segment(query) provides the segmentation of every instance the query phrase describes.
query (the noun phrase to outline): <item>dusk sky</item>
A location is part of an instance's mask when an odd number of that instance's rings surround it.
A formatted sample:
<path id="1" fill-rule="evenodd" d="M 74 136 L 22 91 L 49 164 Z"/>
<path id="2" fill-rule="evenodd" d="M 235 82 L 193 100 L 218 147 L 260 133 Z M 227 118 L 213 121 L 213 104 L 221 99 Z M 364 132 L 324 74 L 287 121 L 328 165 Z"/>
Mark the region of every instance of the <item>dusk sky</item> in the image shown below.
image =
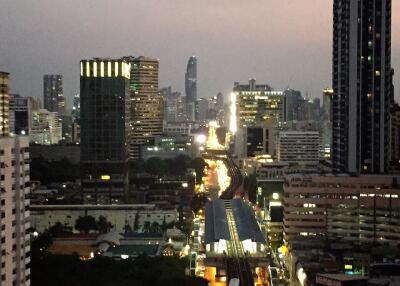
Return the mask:
<path id="1" fill-rule="evenodd" d="M 227 95 L 232 89 L 234 81 L 247 82 L 250 77 L 255 77 L 259 83 L 267 83 L 278 90 L 288 86 L 309 93 L 311 97 L 320 96 L 321 90 L 331 84 L 332 0 L 149 0 L 37 0 L 33 1 L 13 0 L 2 0 L 0 11 L 0 70 L 10 72 L 12 77 L 12 91 L 25 96 L 42 97 L 42 75 L 55 73 L 64 75 L 64 91 L 70 107 L 72 95 L 79 92 L 79 59 L 98 57 L 109 57 L 114 58 L 126 55 L 157 57 L 160 61 L 160 87 L 170 85 L 176 90 L 184 92 L 184 74 L 189 56 L 196 55 L 198 59 L 198 97 L 207 97 L 215 95 L 220 91 Z M 400 87 L 400 0 L 393 0 L 392 49 L 392 64 L 395 69 L 396 94 L 398 98 Z"/>

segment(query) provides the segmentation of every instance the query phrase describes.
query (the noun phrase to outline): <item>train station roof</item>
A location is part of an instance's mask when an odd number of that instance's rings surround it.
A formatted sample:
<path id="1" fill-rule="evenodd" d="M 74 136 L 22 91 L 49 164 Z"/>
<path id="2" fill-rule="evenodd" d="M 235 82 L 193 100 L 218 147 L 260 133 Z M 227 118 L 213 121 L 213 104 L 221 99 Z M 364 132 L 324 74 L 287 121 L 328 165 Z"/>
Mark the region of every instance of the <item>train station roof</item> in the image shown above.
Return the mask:
<path id="1" fill-rule="evenodd" d="M 242 241 L 250 239 L 254 242 L 262 243 L 266 243 L 265 239 L 257 222 L 255 217 L 254 212 L 251 208 L 251 206 L 241 199 L 232 199 L 232 207 L 235 218 L 236 223 L 236 227 L 238 231 L 239 239 Z"/>
<path id="2" fill-rule="evenodd" d="M 222 240 L 220 239 L 226 240 L 230 240 L 229 228 L 228 227 L 226 212 L 223 200 L 219 199 L 216 199 L 207 203 L 205 209 L 205 243 L 208 244 Z"/>

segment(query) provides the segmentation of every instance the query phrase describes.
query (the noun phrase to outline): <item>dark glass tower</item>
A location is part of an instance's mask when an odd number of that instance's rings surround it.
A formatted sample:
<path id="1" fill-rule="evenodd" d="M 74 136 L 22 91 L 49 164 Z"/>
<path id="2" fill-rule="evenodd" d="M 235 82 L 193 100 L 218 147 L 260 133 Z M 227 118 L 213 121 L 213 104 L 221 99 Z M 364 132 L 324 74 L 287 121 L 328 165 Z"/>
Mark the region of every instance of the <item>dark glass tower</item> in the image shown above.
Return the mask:
<path id="1" fill-rule="evenodd" d="M 191 56 L 188 61 L 187 65 L 187 69 L 185 75 L 185 86 L 186 102 L 186 106 L 187 116 L 189 121 L 194 121 L 196 116 L 196 112 L 197 90 L 197 60 L 195 56 Z"/>
<path id="2" fill-rule="evenodd" d="M 338 172 L 363 173 L 384 173 L 388 171 L 389 137 L 389 114 L 392 95 L 391 88 L 391 0 L 334 0 L 333 43 L 333 126 L 332 159 L 334 170 Z"/>
<path id="3" fill-rule="evenodd" d="M 130 123 L 129 108 L 129 90 L 130 64 L 120 59 L 99 59 L 81 60 L 80 94 L 81 98 L 80 109 L 81 137 L 81 161 L 83 177 L 89 181 L 82 181 L 83 192 L 95 189 L 96 203 L 113 202 L 112 197 L 116 193 L 124 191 L 124 185 L 126 177 L 126 165 L 128 158 L 128 152 L 127 143 Z M 102 193 L 111 198 L 106 200 L 100 198 Z"/>

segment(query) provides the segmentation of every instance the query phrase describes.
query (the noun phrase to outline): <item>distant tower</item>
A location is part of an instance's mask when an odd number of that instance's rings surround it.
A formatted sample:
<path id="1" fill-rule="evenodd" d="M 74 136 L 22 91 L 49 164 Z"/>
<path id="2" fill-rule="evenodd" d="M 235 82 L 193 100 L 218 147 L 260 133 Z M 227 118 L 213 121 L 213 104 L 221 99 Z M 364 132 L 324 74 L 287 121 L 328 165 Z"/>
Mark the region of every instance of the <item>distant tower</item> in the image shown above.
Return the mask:
<path id="1" fill-rule="evenodd" d="M 52 112 L 57 112 L 61 115 L 65 114 L 66 105 L 65 98 L 63 92 L 63 79 L 62 75 L 44 75 L 43 80 L 43 92 L 44 108 Z"/>
<path id="2" fill-rule="evenodd" d="M 191 56 L 188 61 L 187 66 L 187 68 L 185 76 L 185 86 L 186 100 L 186 104 L 187 116 L 189 121 L 194 121 L 196 118 L 196 112 L 197 90 L 197 60 L 195 56 Z"/>
<path id="3" fill-rule="evenodd" d="M 333 39 L 333 150 L 332 159 L 334 170 L 338 172 L 363 173 L 384 173 L 388 171 L 389 141 L 389 119 L 390 105 L 392 101 L 391 88 L 391 0 L 334 0 Z"/>

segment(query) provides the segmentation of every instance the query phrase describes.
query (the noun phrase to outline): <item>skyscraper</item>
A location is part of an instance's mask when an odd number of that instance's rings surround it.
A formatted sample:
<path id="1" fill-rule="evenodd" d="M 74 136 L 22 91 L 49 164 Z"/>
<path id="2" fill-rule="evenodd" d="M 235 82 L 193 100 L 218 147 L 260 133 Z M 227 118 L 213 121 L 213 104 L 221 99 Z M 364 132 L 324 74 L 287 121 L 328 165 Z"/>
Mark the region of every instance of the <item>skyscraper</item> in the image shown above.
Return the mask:
<path id="1" fill-rule="evenodd" d="M 338 172 L 363 173 L 383 173 L 388 170 L 389 138 L 389 115 L 391 99 L 391 32 L 391 0 L 361 0 L 357 1 L 345 0 L 334 0 L 333 39 L 333 155 L 332 159 L 334 170 Z"/>
<path id="2" fill-rule="evenodd" d="M 95 191 L 95 202 L 99 203 L 104 202 L 103 198 L 107 197 L 107 202 L 112 202 L 113 198 L 125 190 L 126 162 L 128 158 L 127 147 L 128 134 L 130 130 L 129 93 L 130 63 L 120 59 L 102 59 L 97 58 L 81 61 L 80 87 L 81 111 L 80 121 L 81 125 L 81 162 L 84 176 L 88 181 L 82 181 L 83 192 Z"/>
<path id="3" fill-rule="evenodd" d="M 188 61 L 185 76 L 185 84 L 186 104 L 187 118 L 189 121 L 193 121 L 196 119 L 196 115 L 197 87 L 197 60 L 195 56 L 191 56 Z"/>
<path id="4" fill-rule="evenodd" d="M 9 135 L 10 130 L 9 129 L 9 73 L 0 71 L 0 136 L 5 136 Z"/>
<path id="5" fill-rule="evenodd" d="M 28 135 L 30 127 L 30 114 L 31 116 L 30 100 L 17 94 L 10 94 L 9 99 L 9 112 L 10 132 L 17 135 Z"/>
<path id="6" fill-rule="evenodd" d="M 43 80 L 43 92 L 44 108 L 51 112 L 57 112 L 61 115 L 65 114 L 66 105 L 65 98 L 63 92 L 63 79 L 62 75 L 44 75 Z"/>
<path id="7" fill-rule="evenodd" d="M 0 285 L 30 285 L 29 252 L 30 252 L 29 235 L 29 230 L 30 226 L 29 219 L 29 168 L 28 137 L 9 137 L 8 122 L 8 113 L 9 103 L 8 92 L 9 88 L 8 77 L 8 73 L 0 72 L 0 178 L 0 210 L 1 240 L 0 247 L 1 255 L 0 260 L 1 264 L 0 273 Z"/>
<path id="8" fill-rule="evenodd" d="M 140 158 L 140 149 L 141 145 L 151 143 L 156 135 L 161 135 L 163 130 L 163 99 L 159 92 L 158 82 L 159 60 L 145 57 L 140 57 L 136 58 L 132 57 L 127 57 L 126 60 L 131 63 L 130 78 L 130 105 L 129 107 L 131 119 L 131 127 L 129 143 L 129 147 L 130 157 L 135 160 Z"/>

